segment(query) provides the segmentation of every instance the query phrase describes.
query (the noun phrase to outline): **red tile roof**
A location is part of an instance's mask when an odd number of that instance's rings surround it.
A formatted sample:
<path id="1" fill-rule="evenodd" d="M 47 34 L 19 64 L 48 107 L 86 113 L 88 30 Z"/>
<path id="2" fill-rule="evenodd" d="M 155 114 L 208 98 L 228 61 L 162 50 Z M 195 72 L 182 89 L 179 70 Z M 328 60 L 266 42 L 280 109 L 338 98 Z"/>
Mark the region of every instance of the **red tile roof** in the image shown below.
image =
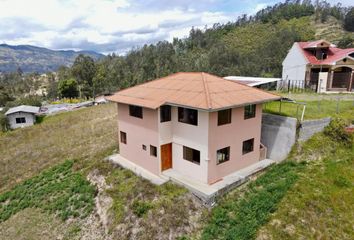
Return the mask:
<path id="1" fill-rule="evenodd" d="M 315 65 L 331 65 L 349 55 L 349 54 L 354 52 L 354 48 L 343 49 L 335 47 L 332 43 L 329 47 L 328 49 L 327 58 L 323 60 L 318 60 L 310 51 L 306 50 L 310 48 L 315 48 L 319 44 L 324 42 L 325 43 L 329 43 L 323 40 L 317 40 L 319 41 L 307 42 L 298 42 L 298 44 L 309 63 Z"/>
<path id="2" fill-rule="evenodd" d="M 107 97 L 108 100 L 115 102 L 136 105 L 145 107 L 155 109 L 165 104 L 184 106 L 192 108 L 207 110 L 211 111 L 225 108 L 245 105 L 249 104 L 258 103 L 280 99 L 281 97 L 256 88 L 251 87 L 221 78 L 207 73 L 199 72 L 182 72 L 170 75 L 166 77 L 147 82 L 118 92 L 112 96 Z"/>

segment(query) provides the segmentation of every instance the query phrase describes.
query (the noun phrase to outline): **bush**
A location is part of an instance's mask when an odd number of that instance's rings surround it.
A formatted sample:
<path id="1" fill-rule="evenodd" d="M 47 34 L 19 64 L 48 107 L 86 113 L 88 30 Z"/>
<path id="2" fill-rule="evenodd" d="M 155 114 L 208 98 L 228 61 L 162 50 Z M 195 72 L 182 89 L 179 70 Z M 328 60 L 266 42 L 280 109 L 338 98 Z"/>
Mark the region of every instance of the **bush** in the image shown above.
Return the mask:
<path id="1" fill-rule="evenodd" d="M 144 215 L 153 207 L 151 203 L 149 202 L 141 201 L 137 200 L 133 202 L 132 207 L 134 214 L 135 214 L 139 217 L 142 217 Z"/>
<path id="2" fill-rule="evenodd" d="M 353 135 L 345 131 L 345 129 L 346 125 L 347 125 L 345 120 L 341 118 L 334 118 L 330 123 L 324 130 L 324 134 L 328 136 L 334 140 L 342 142 L 349 146 L 352 144 L 353 144 Z"/>
<path id="3" fill-rule="evenodd" d="M 10 130 L 10 125 L 7 118 L 4 114 L 0 114 L 0 128 L 2 132 L 6 132 L 6 131 Z"/>
<path id="4" fill-rule="evenodd" d="M 40 97 L 38 96 L 26 96 L 28 97 L 24 97 L 14 100 L 16 101 L 7 102 L 6 107 L 9 108 L 17 106 L 22 105 L 36 106 L 41 107 L 42 103 L 41 103 L 42 101 Z"/>

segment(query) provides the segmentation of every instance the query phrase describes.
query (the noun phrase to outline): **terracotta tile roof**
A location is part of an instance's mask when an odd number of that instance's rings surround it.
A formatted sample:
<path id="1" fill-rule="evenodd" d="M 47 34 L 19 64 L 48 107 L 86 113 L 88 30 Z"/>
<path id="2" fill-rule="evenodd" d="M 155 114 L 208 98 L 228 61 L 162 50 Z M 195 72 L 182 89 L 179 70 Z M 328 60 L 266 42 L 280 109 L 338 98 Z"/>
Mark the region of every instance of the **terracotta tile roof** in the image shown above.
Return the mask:
<path id="1" fill-rule="evenodd" d="M 110 101 L 140 106 L 155 109 L 165 104 L 175 105 L 212 111 L 229 107 L 240 106 L 254 103 L 258 103 L 280 99 L 281 97 L 256 88 L 251 87 L 221 78 L 207 73 L 199 72 L 183 72 L 173 74 L 163 78 L 158 79 L 126 89 L 122 90 L 111 96 L 106 98 Z"/>
<path id="2" fill-rule="evenodd" d="M 310 48 L 314 48 L 319 44 L 323 42 L 325 43 L 329 43 L 323 40 L 317 40 L 319 41 L 307 42 L 298 42 L 298 44 L 309 63 L 315 65 L 324 65 L 322 64 L 332 65 L 343 58 L 348 56 L 349 54 L 354 52 L 354 48 L 350 48 L 344 49 L 338 48 L 331 44 L 330 45 L 328 49 L 327 58 L 323 60 L 318 60 L 310 51 L 306 50 Z"/>

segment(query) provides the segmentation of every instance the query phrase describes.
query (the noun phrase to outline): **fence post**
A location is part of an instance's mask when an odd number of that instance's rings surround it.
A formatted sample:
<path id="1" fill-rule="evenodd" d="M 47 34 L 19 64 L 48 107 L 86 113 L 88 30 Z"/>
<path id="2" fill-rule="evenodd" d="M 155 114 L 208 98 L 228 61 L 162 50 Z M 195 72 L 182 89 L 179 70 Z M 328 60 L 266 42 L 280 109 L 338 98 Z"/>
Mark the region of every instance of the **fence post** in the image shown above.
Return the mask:
<path id="1" fill-rule="evenodd" d="M 290 80 L 288 80 L 288 92 L 290 92 Z"/>

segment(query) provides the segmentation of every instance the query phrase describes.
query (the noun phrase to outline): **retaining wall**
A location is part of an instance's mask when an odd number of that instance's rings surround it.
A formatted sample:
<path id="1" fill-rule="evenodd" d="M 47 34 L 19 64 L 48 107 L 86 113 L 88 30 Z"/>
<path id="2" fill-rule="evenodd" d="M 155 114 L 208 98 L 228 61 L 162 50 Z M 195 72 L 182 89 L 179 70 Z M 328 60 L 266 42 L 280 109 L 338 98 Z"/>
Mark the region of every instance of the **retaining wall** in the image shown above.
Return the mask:
<path id="1" fill-rule="evenodd" d="M 262 120 L 261 143 L 267 147 L 267 158 L 277 161 L 281 161 L 285 159 L 291 150 L 296 141 L 296 135 L 297 119 L 293 118 L 276 115 L 264 113 L 262 114 Z"/>
<path id="2" fill-rule="evenodd" d="M 298 141 L 305 141 L 312 137 L 315 133 L 323 131 L 324 128 L 330 123 L 331 119 L 330 117 L 316 120 L 307 120 L 302 122 L 300 127 Z"/>

